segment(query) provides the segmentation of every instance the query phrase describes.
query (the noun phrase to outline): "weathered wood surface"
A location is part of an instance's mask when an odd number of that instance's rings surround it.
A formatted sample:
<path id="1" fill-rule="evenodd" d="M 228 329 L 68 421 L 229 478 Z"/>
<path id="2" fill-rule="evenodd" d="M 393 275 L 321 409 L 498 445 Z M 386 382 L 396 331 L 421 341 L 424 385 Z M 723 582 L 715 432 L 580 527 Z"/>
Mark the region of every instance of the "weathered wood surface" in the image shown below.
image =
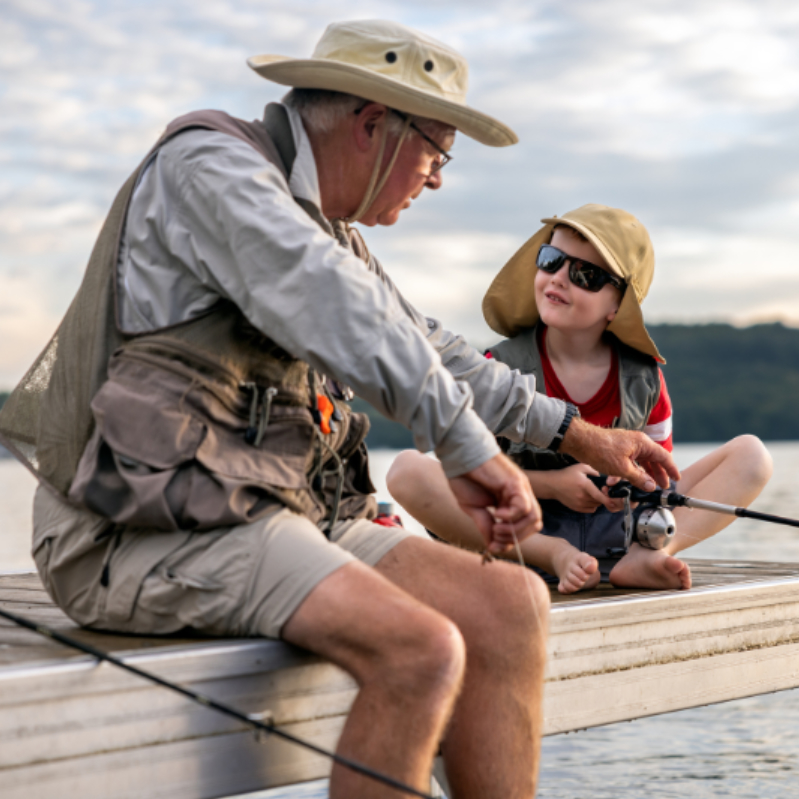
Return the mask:
<path id="1" fill-rule="evenodd" d="M 128 674 L 0 620 L 0 793 L 9 799 L 167 797 L 171 799 L 212 797 L 316 778 L 329 772 L 329 763 L 294 746 L 270 738 L 258 742 L 237 723 Z M 569 597 L 553 596 L 545 706 L 545 734 L 550 734 L 799 686 L 799 564 L 745 564 L 723 561 L 691 561 L 696 589 L 689 592 L 618 591 L 606 588 Z M 268 641 L 128 637 L 80 630 L 52 605 L 34 575 L 0 576 L 0 606 L 67 632 L 169 679 L 185 684 L 248 712 L 272 711 L 278 724 L 323 746 L 333 747 L 357 689 L 351 679 L 335 667 L 285 644 Z"/>
<path id="2" fill-rule="evenodd" d="M 568 597 L 553 596 L 544 709 L 546 735 L 797 687 L 799 681 L 799 564 L 753 563 L 690 560 L 695 587 L 690 591 L 620 591 L 609 588 Z"/>

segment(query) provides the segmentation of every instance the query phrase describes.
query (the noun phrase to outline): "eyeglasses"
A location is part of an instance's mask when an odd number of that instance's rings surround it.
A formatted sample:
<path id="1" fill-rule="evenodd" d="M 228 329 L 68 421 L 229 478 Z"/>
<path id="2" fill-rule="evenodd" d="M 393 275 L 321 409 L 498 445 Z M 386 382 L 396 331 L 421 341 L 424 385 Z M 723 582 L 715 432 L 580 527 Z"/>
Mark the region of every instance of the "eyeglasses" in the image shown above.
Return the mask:
<path id="1" fill-rule="evenodd" d="M 448 163 L 453 160 L 454 157 L 446 151 L 436 142 L 419 128 L 412 120 L 408 125 L 439 153 L 436 160 L 433 164 L 429 176 L 431 176 L 442 169 Z M 399 117 L 404 121 L 408 121 L 408 115 L 393 109 L 388 109 L 393 113 Z M 357 115 L 365 108 L 365 104 L 355 109 L 354 113 Z"/>
<path id="2" fill-rule="evenodd" d="M 430 176 L 441 170 L 448 163 L 453 160 L 453 156 L 446 151 L 436 142 L 422 131 L 415 123 L 411 121 L 409 126 L 439 153 L 436 160 L 433 164 L 430 174 Z M 404 121 L 408 121 L 408 115 L 391 108 L 392 113 L 398 116 Z"/>
<path id="3" fill-rule="evenodd" d="M 549 274 L 556 274 L 568 261 L 569 269 L 569 279 L 577 287 L 592 292 L 598 292 L 608 283 L 623 291 L 626 287 L 624 281 L 613 275 L 603 268 L 581 259 L 573 257 L 549 244 L 543 244 L 539 250 L 536 261 L 537 268 Z"/>

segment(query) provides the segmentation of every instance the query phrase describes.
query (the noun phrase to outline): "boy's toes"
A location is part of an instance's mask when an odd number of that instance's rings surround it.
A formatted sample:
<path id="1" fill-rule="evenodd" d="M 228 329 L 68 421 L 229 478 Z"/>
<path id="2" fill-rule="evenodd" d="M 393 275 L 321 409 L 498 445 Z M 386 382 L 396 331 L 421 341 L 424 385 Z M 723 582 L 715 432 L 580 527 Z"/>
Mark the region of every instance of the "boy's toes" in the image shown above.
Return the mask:
<path id="1" fill-rule="evenodd" d="M 574 581 L 572 575 L 570 574 L 562 577 L 558 585 L 558 592 L 564 594 L 570 594 L 579 591 L 581 587 L 581 583 L 578 581 Z"/>
<path id="2" fill-rule="evenodd" d="M 664 562 L 664 567 L 680 578 L 680 590 L 686 590 L 691 588 L 692 582 L 690 567 L 684 562 L 674 557 L 669 556 Z"/>
<path id="3" fill-rule="evenodd" d="M 562 577 L 558 587 L 559 592 L 566 594 L 589 589 L 595 587 L 600 579 L 597 560 L 586 553 L 579 553 L 566 573 Z"/>
<path id="4" fill-rule="evenodd" d="M 598 561 L 592 556 L 587 553 L 581 552 L 577 562 L 579 567 L 584 572 L 586 577 L 593 575 L 598 572 Z"/>

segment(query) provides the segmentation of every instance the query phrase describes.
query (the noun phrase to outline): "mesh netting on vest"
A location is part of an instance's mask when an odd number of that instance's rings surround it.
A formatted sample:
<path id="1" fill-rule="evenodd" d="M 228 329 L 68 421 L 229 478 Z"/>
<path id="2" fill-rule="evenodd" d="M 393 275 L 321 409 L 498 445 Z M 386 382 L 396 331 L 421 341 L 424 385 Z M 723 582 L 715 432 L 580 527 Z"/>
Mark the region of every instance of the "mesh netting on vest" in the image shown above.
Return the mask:
<path id="1" fill-rule="evenodd" d="M 124 185 L 115 199 L 90 258 L 82 284 L 55 334 L 0 411 L 0 441 L 42 480 L 60 493 L 65 494 L 92 429 L 91 399 L 105 379 L 107 359 L 123 339 L 116 327 L 113 284 L 120 234 L 130 196 L 139 172 L 138 168 Z"/>

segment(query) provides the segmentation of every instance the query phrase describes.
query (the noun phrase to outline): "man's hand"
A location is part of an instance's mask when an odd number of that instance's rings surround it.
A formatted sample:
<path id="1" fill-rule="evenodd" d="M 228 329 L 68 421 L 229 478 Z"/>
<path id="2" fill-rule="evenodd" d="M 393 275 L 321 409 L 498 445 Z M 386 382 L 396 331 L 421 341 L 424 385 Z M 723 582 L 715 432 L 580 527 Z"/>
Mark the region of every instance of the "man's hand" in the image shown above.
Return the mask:
<path id="1" fill-rule="evenodd" d="M 485 541 L 488 552 L 497 555 L 509 550 L 513 543 L 514 534 L 519 541 L 540 530 L 542 526 L 541 510 L 534 496 L 529 482 L 522 471 L 505 456 L 500 454 L 487 461 L 475 469 L 463 475 L 449 479 L 450 488 L 461 507 L 474 521 Z"/>
<path id="2" fill-rule="evenodd" d="M 647 491 L 655 490 L 657 484 L 664 488 L 668 487 L 670 477 L 677 481 L 681 476 L 669 452 L 642 432 L 615 429 L 609 430 L 592 425 L 580 419 L 573 419 L 561 444 L 560 450 L 593 467 L 601 473 L 621 477 L 641 489 Z"/>

